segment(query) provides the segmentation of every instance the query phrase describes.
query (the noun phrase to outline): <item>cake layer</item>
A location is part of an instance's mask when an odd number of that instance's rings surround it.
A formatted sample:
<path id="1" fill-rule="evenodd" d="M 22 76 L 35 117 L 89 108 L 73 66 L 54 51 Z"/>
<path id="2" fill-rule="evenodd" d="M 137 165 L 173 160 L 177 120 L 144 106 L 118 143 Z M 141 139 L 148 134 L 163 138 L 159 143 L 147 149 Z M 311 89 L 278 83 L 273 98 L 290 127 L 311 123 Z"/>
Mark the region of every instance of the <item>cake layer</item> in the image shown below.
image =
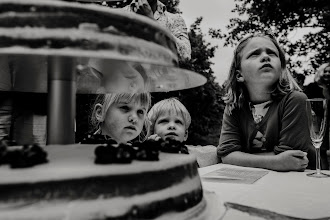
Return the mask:
<path id="1" fill-rule="evenodd" d="M 151 42 L 129 36 L 123 37 L 124 36 L 111 35 L 103 33 L 96 33 L 90 30 L 85 30 L 68 28 L 64 30 L 58 28 L 54 29 L 38 28 L 25 27 L 21 28 L 0 28 L 0 53 L 5 54 L 25 54 L 42 55 L 84 57 L 90 57 L 107 59 L 128 60 L 138 62 L 151 63 L 165 65 L 172 65 L 176 62 L 171 51 L 161 46 Z"/>
<path id="2" fill-rule="evenodd" d="M 90 200 L 54 201 L 48 202 L 47 200 L 43 200 L 32 203 L 17 203 L 14 205 L 7 204 L 3 206 L 0 206 L 0 219 L 18 219 L 20 220 L 33 219 L 105 219 L 109 220 L 116 219 L 153 219 L 166 213 L 172 212 L 177 213 L 182 212 L 198 205 L 202 202 L 203 193 L 199 190 L 192 191 L 195 186 L 194 185 L 185 183 L 174 187 L 170 187 L 166 189 L 142 195 L 137 195 L 129 197 L 119 197 L 110 199 L 104 198 L 101 195 L 98 199 Z"/>
<path id="3" fill-rule="evenodd" d="M 13 219 L 19 215 L 21 219 L 41 219 L 40 213 L 53 213 L 55 207 L 61 207 L 53 219 L 62 219 L 63 215 L 77 215 L 77 209 L 94 216 L 90 219 L 98 219 L 94 217 L 101 213 L 108 219 L 115 219 L 120 218 L 124 219 L 135 218 L 139 219 L 154 218 L 168 212 L 180 212 L 188 209 L 200 203 L 203 197 L 203 193 L 200 179 L 197 170 L 196 160 L 194 156 L 190 155 L 160 153 L 160 161 L 134 161 L 130 164 L 116 164 L 102 165 L 94 164 L 94 153 L 95 145 L 49 145 L 44 148 L 48 154 L 49 163 L 38 165 L 31 168 L 17 169 L 12 169 L 7 166 L 0 166 L 0 216 L 6 216 Z M 88 209 L 88 206 L 94 204 L 93 210 Z M 72 209 L 76 206 L 80 208 Z"/>
<path id="4" fill-rule="evenodd" d="M 164 28 L 159 26 L 157 22 L 142 16 L 117 9 L 112 9 L 97 5 L 90 5 L 52 0 L 2 0 L 0 3 L 0 53 L 33 54 L 84 56 L 80 51 L 100 51 L 103 58 L 114 58 L 133 61 L 148 62 L 173 66 L 177 64 L 177 52 L 174 37 Z M 114 36 L 120 36 L 120 38 L 111 39 Z M 96 54 L 88 54 L 85 55 L 91 57 Z M 75 33 L 72 29 L 80 30 Z M 59 50 L 56 54 L 53 50 Z M 129 40 L 133 38 L 138 41 Z M 106 51 L 112 52 L 108 55 Z"/>

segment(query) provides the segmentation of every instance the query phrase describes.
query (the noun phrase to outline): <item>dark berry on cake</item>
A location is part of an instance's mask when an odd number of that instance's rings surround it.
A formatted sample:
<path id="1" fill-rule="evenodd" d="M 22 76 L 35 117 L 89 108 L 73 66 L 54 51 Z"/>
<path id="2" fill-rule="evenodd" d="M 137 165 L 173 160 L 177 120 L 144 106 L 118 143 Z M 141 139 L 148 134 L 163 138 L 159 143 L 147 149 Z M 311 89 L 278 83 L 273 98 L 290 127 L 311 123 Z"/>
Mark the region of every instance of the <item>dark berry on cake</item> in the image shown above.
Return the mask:
<path id="1" fill-rule="evenodd" d="M 106 145 L 101 145 L 97 146 L 94 152 L 95 154 L 95 163 L 98 164 L 123 163 L 131 163 L 131 162 L 135 157 L 135 151 L 131 145 L 125 144 L 118 144 L 114 141 L 110 139 Z"/>
<path id="2" fill-rule="evenodd" d="M 14 139 L 13 141 L 9 136 L 4 136 L 0 141 L 0 146 L 13 146 L 17 145 L 17 143 Z"/>
<path id="3" fill-rule="evenodd" d="M 37 144 L 34 144 L 30 145 L 25 145 L 24 151 L 24 155 L 26 159 L 31 166 L 48 162 L 47 157 L 47 153 Z"/>
<path id="4" fill-rule="evenodd" d="M 161 146 L 160 150 L 163 152 L 172 153 L 176 153 L 189 154 L 188 151 L 187 147 L 185 146 L 184 142 L 181 142 L 176 140 L 170 139 L 166 139 L 165 141 L 164 139 L 160 145 Z"/>
<path id="5" fill-rule="evenodd" d="M 119 145 L 116 150 L 117 150 L 116 155 L 116 163 L 131 163 L 135 156 L 135 153 L 131 145 L 121 144 L 119 144 Z"/>
<path id="6" fill-rule="evenodd" d="M 7 146 L 6 144 L 2 144 L 1 142 L 0 147 L 0 165 L 2 164 L 6 164 L 8 163 L 7 154 Z"/>
<path id="7" fill-rule="evenodd" d="M 114 163 L 115 159 L 115 153 L 116 151 L 114 147 L 110 145 L 100 145 L 96 147 L 94 152 L 95 154 L 95 161 L 93 161 L 97 164 L 107 164 Z"/>
<path id="8" fill-rule="evenodd" d="M 0 146 L 0 164 L 9 164 L 11 168 L 21 168 L 30 167 L 39 164 L 48 162 L 47 158 L 47 154 L 39 145 L 35 144 L 32 145 L 16 146 L 9 147 L 2 143 Z"/>
<path id="9" fill-rule="evenodd" d="M 136 149 L 136 160 L 151 161 L 158 161 L 159 159 L 159 145 L 157 141 L 153 140 L 146 140 L 146 141 L 142 143 L 140 142 L 134 142 L 133 145 L 134 149 Z"/>
<path id="10" fill-rule="evenodd" d="M 24 154 L 22 150 L 14 149 L 16 150 L 9 151 L 7 155 L 8 156 L 9 164 L 11 168 L 21 168 L 30 167 L 28 163 L 24 158 Z"/>
<path id="11" fill-rule="evenodd" d="M 35 165 L 44 163 L 48 162 L 47 157 L 47 153 L 37 144 L 33 144 L 31 145 L 24 145 L 23 147 L 17 148 L 13 150 L 8 151 L 7 156 L 8 160 L 7 158 L 9 164 L 11 168 L 20 168 L 31 167 Z"/>

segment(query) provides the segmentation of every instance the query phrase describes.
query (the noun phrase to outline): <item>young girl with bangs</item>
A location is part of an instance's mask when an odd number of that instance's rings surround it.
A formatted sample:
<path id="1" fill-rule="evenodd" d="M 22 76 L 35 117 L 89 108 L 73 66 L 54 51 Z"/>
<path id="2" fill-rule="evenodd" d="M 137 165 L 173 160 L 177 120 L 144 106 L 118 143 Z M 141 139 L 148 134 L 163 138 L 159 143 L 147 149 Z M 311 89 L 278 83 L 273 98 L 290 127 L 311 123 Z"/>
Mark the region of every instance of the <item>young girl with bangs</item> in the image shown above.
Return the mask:
<path id="1" fill-rule="evenodd" d="M 303 93 L 286 68 L 286 64 L 285 55 L 274 37 L 267 34 L 258 33 L 247 37 L 240 41 L 234 53 L 234 57 L 231 66 L 228 79 L 226 83 L 226 92 L 224 99 L 226 106 L 223 117 L 221 134 L 218 149 L 218 156 L 224 163 L 242 166 L 262 168 L 279 171 L 302 171 L 307 168 L 315 168 L 315 151 L 310 139 L 305 109 L 307 96 Z"/>
<path id="2" fill-rule="evenodd" d="M 140 141 L 144 141 L 148 137 L 150 124 L 147 118 L 147 113 L 151 103 L 151 97 L 149 93 L 112 93 L 110 94 L 100 94 L 96 100 L 91 119 L 91 123 L 95 129 L 94 135 L 100 135 L 106 139 L 112 139 L 118 143 L 122 143 L 125 144 L 137 138 Z"/>

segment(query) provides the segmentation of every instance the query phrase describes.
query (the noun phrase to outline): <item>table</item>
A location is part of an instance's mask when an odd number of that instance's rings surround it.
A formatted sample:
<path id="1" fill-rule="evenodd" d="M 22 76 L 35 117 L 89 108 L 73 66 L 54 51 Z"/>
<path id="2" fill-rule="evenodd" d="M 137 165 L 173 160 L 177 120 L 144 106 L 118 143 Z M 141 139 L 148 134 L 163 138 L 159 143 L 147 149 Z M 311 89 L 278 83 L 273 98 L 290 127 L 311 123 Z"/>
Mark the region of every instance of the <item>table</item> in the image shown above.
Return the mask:
<path id="1" fill-rule="evenodd" d="M 227 179 L 209 179 L 203 178 L 204 175 L 213 171 L 226 168 L 231 169 L 249 171 L 253 172 L 258 171 L 268 171 L 263 169 L 241 167 L 224 164 L 218 164 L 198 169 L 201 177 L 204 190 L 214 192 L 219 200 L 219 204 L 222 214 L 219 218 L 224 220 L 231 219 L 316 219 L 320 218 L 325 219 L 330 219 L 330 178 L 314 178 L 306 176 L 306 174 L 314 171 L 308 170 L 304 172 L 280 172 L 270 171 L 265 175 L 252 184 L 240 183 L 238 181 Z M 329 174 L 330 171 L 322 171 Z"/>

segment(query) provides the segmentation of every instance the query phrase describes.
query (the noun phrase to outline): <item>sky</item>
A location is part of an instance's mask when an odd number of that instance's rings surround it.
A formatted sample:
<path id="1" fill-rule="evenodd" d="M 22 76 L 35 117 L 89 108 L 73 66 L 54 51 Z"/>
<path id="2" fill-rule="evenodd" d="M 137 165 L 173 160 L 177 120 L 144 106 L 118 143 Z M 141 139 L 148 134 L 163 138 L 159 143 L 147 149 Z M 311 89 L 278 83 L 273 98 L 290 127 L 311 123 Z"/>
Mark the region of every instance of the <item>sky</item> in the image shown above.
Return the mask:
<path id="1" fill-rule="evenodd" d="M 198 17 L 203 17 L 203 20 L 201 24 L 201 28 L 207 42 L 210 42 L 212 46 L 218 46 L 218 47 L 215 53 L 215 57 L 210 60 L 215 64 L 211 66 L 217 83 L 218 82 L 221 86 L 225 80 L 226 80 L 233 55 L 233 48 L 229 47 L 223 47 L 224 40 L 213 39 L 208 35 L 208 31 L 210 28 L 226 30 L 225 26 L 229 24 L 229 19 L 235 17 L 235 13 L 230 12 L 234 9 L 235 3 L 233 0 L 180 0 L 179 8 L 182 12 L 182 16 L 184 19 L 189 30 L 190 29 L 190 25 L 194 23 Z"/>

